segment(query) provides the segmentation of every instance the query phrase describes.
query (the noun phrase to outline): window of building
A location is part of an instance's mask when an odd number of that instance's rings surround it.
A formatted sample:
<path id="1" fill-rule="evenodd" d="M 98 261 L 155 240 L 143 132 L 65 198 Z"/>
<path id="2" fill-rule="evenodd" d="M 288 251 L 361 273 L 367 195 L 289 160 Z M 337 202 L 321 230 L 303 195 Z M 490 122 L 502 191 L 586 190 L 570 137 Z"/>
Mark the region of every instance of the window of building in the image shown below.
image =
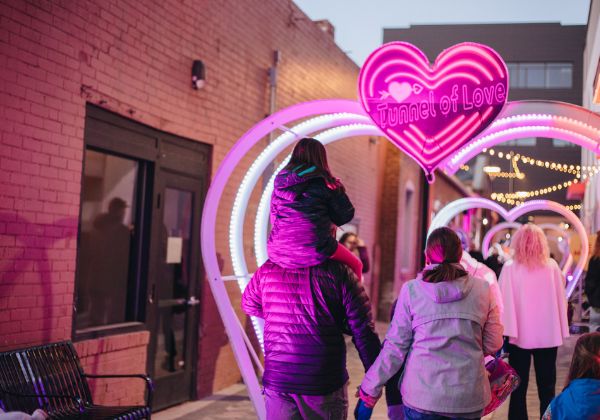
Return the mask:
<path id="1" fill-rule="evenodd" d="M 562 140 L 556 139 L 552 139 L 552 143 L 553 147 L 579 147 L 576 144 Z"/>
<path id="2" fill-rule="evenodd" d="M 135 287 L 136 269 L 135 258 L 141 251 L 139 242 L 136 237 L 137 213 L 140 206 L 140 185 L 143 178 L 143 162 L 87 147 L 85 151 L 81 206 L 81 220 L 79 252 L 76 325 L 78 330 L 87 330 L 121 323 L 140 321 L 135 309 L 138 305 L 139 297 Z"/>
<path id="3" fill-rule="evenodd" d="M 548 63 L 546 66 L 546 86 L 549 88 L 572 88 L 572 64 L 564 63 Z"/>
<path id="4" fill-rule="evenodd" d="M 520 63 L 507 63 L 507 67 L 509 71 L 510 85 L 511 88 L 541 89 L 559 89 L 572 87 L 573 67 L 573 63 L 533 63 L 524 62 Z"/>
<path id="5" fill-rule="evenodd" d="M 536 146 L 536 138 L 519 138 L 521 139 L 516 139 L 507 141 L 507 142 L 502 144 L 502 145 L 515 146 L 522 146 L 529 147 Z"/>

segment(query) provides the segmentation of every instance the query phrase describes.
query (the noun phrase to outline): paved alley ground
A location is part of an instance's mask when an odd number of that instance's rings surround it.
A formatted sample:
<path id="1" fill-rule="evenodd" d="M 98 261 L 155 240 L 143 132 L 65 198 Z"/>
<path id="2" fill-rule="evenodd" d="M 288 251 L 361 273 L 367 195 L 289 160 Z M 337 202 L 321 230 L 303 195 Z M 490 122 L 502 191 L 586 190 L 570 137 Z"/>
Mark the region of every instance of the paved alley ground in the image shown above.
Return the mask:
<path id="1" fill-rule="evenodd" d="M 255 418 L 255 413 L 243 384 L 236 384 L 221 391 L 216 394 L 201 400 L 180 405 L 157 413 L 152 417 L 156 420 L 194 420 L 198 419 L 215 420 L 249 420 Z M 353 418 L 353 412 L 356 402 L 354 391 L 362 379 L 364 372 L 357 353 L 351 342 L 348 346 L 348 368 L 350 377 L 349 392 L 349 419 Z M 578 337 L 572 335 L 558 351 L 557 373 L 557 394 L 562 389 L 568 370 L 574 345 Z M 530 418 L 539 418 L 539 403 L 532 362 L 532 368 L 527 396 L 528 400 L 528 410 Z M 493 413 L 485 417 L 484 420 L 504 420 L 508 418 L 508 402 Z M 378 404 L 372 418 L 376 420 L 387 419 L 387 409 L 384 398 Z M 377 325 L 380 337 L 384 336 L 386 326 L 382 324 Z"/>

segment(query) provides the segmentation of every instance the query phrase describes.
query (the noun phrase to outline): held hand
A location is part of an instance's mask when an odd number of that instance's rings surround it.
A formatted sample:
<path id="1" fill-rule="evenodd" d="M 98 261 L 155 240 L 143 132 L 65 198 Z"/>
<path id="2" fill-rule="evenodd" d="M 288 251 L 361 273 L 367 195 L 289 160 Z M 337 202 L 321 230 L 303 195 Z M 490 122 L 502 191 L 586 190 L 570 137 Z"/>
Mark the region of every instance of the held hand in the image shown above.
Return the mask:
<path id="1" fill-rule="evenodd" d="M 355 419 L 360 420 L 367 420 L 371 419 L 373 408 L 371 408 L 367 407 L 364 401 L 360 399 L 359 399 L 355 408 L 354 413 Z"/>
<path id="2" fill-rule="evenodd" d="M 357 390 L 356 397 L 357 397 L 364 403 L 365 407 L 366 407 L 372 410 L 381 396 L 375 397 L 371 396 L 363 391 L 361 387 L 358 387 Z"/>

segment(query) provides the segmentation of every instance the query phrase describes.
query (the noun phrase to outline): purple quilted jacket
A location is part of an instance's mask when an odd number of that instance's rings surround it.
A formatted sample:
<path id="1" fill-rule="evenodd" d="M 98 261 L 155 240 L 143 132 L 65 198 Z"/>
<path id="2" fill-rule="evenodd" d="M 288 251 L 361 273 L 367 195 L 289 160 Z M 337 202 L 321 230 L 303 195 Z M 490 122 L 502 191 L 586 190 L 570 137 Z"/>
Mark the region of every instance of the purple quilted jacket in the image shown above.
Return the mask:
<path id="1" fill-rule="evenodd" d="M 332 229 L 335 225 L 340 226 L 351 221 L 354 216 L 354 208 L 343 188 L 332 189 L 328 188 L 323 177 L 314 171 L 314 167 L 307 168 L 303 166 L 298 168 L 294 171 L 283 170 L 276 177 L 271 202 L 271 222 L 272 228 L 268 241 L 268 255 L 272 262 L 288 267 L 308 267 L 317 265 L 328 259 L 336 250 L 338 243 L 333 235 Z"/>
<path id="2" fill-rule="evenodd" d="M 263 386 L 271 391 L 309 395 L 325 395 L 337 390 L 347 382 L 345 333 L 350 333 L 365 369 L 369 368 L 376 358 L 380 350 L 380 341 L 374 330 L 369 300 L 362 286 L 355 275 L 347 266 L 330 259 L 317 266 L 301 268 L 286 268 L 268 260 L 253 276 L 242 296 L 242 308 L 246 314 L 264 319 L 265 372 L 263 379 Z"/>

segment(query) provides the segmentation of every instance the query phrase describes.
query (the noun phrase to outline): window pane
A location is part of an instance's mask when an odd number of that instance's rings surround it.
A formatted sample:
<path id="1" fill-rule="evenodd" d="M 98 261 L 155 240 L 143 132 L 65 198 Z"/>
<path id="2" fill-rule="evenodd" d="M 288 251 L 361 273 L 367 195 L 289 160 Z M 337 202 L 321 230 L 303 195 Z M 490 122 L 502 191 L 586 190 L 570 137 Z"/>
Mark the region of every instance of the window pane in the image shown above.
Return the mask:
<path id="1" fill-rule="evenodd" d="M 523 64 L 519 64 L 518 69 L 518 85 L 515 86 L 521 88 L 526 88 L 527 76 L 527 69 L 525 65 Z"/>
<path id="2" fill-rule="evenodd" d="M 159 330 L 164 334 L 158 336 L 157 346 L 161 351 L 156 352 L 155 363 L 155 377 L 162 377 L 185 368 L 186 334 L 186 304 L 170 305 L 162 305 L 163 297 L 166 301 L 173 300 L 187 301 L 191 272 L 191 248 L 193 204 L 193 196 L 192 192 L 171 188 L 166 188 L 165 193 L 162 234 L 166 236 L 166 252 L 163 256 L 165 263 L 160 280 L 166 288 L 159 302 L 160 320 Z"/>
<path id="3" fill-rule="evenodd" d="M 86 149 L 84 160 L 84 176 L 82 194 L 80 245 L 78 263 L 77 295 L 78 299 L 76 325 L 78 330 L 131 321 L 126 319 L 131 250 L 131 237 L 135 222 L 134 217 L 136 205 L 135 201 L 138 172 L 138 165 L 136 161 Z"/>
<path id="4" fill-rule="evenodd" d="M 520 68 L 524 68 L 526 76 L 525 83 L 527 88 L 541 88 L 545 87 L 545 65 L 540 63 L 523 63 Z"/>
<path id="5" fill-rule="evenodd" d="M 535 146 L 536 144 L 536 138 L 524 138 L 516 140 L 516 144 L 519 146 Z"/>
<path id="6" fill-rule="evenodd" d="M 572 88 L 572 67 L 573 67 L 571 63 L 548 63 L 546 67 L 546 87 L 551 88 Z"/>
<path id="7" fill-rule="evenodd" d="M 510 87 L 519 87 L 519 81 L 518 64 L 516 63 L 507 63 L 507 67 L 509 72 L 509 79 Z"/>
<path id="8" fill-rule="evenodd" d="M 570 142 L 565 141 L 557 139 L 552 139 L 552 143 L 554 147 L 576 147 L 577 145 Z"/>

